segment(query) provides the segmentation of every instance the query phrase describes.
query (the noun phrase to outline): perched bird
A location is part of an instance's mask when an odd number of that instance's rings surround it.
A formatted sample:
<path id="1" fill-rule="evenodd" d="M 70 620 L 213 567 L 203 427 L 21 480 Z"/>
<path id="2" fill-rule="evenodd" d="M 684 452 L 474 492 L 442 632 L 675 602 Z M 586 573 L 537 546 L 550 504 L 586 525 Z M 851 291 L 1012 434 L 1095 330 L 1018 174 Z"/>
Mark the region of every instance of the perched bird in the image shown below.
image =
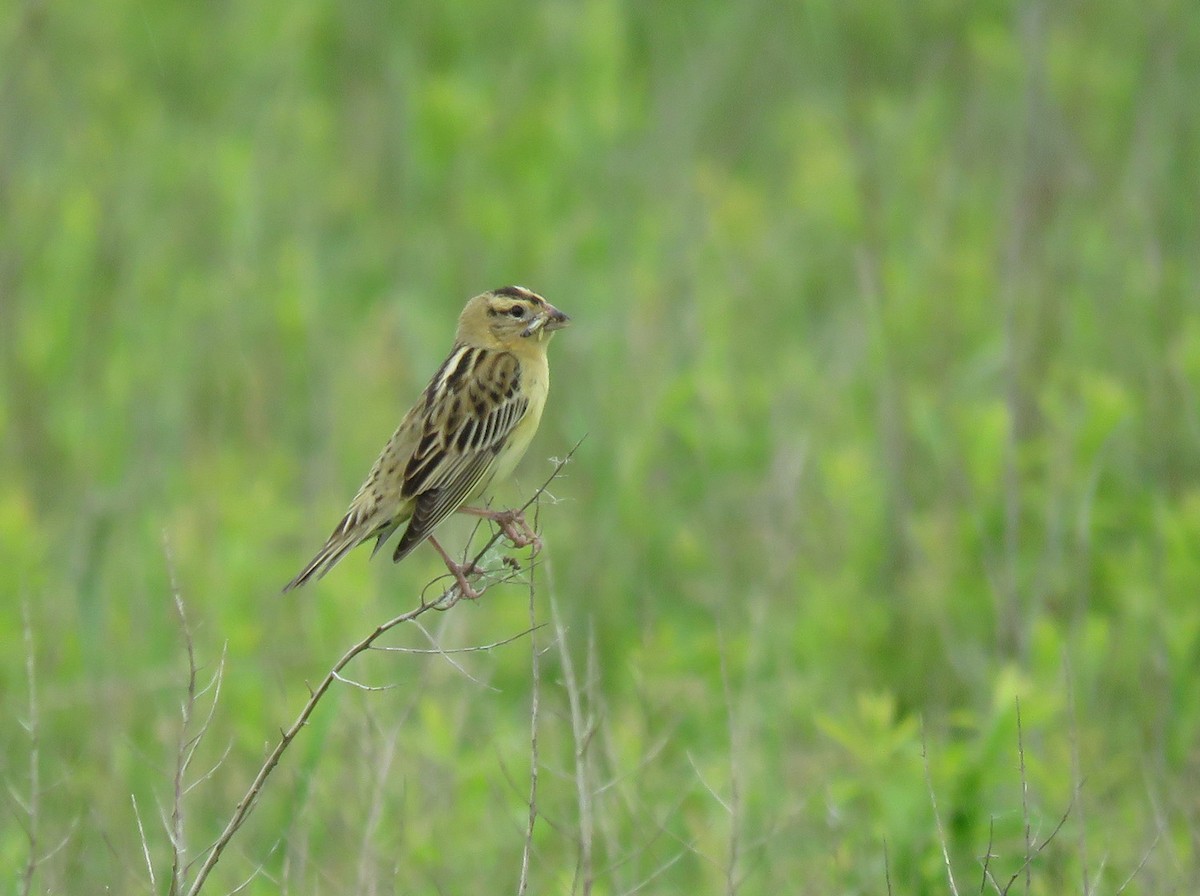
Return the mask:
<path id="1" fill-rule="evenodd" d="M 549 387 L 547 348 L 553 332 L 566 326 L 570 317 L 524 287 L 508 286 L 478 295 L 468 301 L 460 315 L 453 349 L 387 443 L 365 481 L 322 549 L 283 590 L 288 591 L 325 574 L 351 549 L 372 538 L 377 538 L 372 557 L 398 528 L 407 523 L 392 556 L 395 563 L 403 559 L 427 538 L 438 551 L 466 597 L 477 596 L 466 580 L 471 571 L 454 562 L 432 535 L 437 526 L 457 510 L 498 521 L 506 535 L 518 545 L 531 543 L 535 538 L 517 512 L 497 512 L 463 506 L 512 472 L 530 444 L 541 417 Z"/>

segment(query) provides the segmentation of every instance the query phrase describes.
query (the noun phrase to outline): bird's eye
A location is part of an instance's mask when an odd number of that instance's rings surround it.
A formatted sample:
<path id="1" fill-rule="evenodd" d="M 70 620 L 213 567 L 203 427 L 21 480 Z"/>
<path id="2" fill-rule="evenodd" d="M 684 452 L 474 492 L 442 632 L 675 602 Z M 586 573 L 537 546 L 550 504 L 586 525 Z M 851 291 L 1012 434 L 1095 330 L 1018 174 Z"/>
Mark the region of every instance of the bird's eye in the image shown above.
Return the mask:
<path id="1" fill-rule="evenodd" d="M 523 306 L 515 305 L 510 308 L 508 313 L 513 317 L 517 319 L 523 318 L 525 315 L 525 310 Z"/>

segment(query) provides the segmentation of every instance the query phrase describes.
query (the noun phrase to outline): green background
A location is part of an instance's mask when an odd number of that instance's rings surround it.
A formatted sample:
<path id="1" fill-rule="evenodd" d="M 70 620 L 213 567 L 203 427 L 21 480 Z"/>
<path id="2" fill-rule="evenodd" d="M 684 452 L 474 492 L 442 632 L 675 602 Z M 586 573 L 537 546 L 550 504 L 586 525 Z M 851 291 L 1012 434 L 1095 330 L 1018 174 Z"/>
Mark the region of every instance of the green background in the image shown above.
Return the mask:
<path id="1" fill-rule="evenodd" d="M 540 652 L 539 781 L 529 892 L 996 893 L 1017 873 L 1012 893 L 1190 893 L 1200 888 L 1200 25 L 1190 3 L 565 2 L 11 3 L 0 13 L 0 769 L 5 787 L 0 846 L 5 892 L 166 892 L 171 850 L 160 819 L 169 810 L 188 659 L 172 600 L 172 573 L 189 618 L 202 685 L 221 667 L 221 688 L 183 799 L 188 856 L 214 840 L 276 737 L 343 649 L 418 600 L 440 565 L 425 548 L 398 567 L 356 551 L 320 584 L 281 598 L 277 592 L 327 536 L 396 422 L 449 349 L 455 317 L 469 295 L 510 282 L 532 287 L 575 318 L 550 348 L 554 383 L 539 437 L 500 504 L 523 500 L 579 438 L 587 436 L 539 514 L 547 548 L 535 575 L 534 618 L 559 624 L 479 654 L 371 654 L 348 671 L 381 691 L 336 687 L 284 759 L 204 892 L 291 893 L 515 892 L 529 809 L 531 642 Z M 529 591 L 512 584 L 390 637 L 392 645 L 463 647 L 508 639 L 529 627 Z M 456 522 L 445 539 L 461 549 L 469 531 Z"/>

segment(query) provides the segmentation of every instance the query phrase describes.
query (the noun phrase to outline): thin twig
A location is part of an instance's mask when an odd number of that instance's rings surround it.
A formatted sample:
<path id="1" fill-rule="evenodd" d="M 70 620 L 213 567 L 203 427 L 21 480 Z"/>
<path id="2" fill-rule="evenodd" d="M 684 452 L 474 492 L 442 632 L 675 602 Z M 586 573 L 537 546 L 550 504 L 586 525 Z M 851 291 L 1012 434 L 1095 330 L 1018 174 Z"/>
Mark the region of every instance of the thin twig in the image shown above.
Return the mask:
<path id="1" fill-rule="evenodd" d="M 997 856 L 993 853 L 995 830 L 995 815 L 989 817 L 989 833 L 987 845 L 983 859 L 982 875 L 979 892 L 983 896 L 987 883 L 991 882 L 999 894 L 1000 888 L 996 882 L 990 866 L 991 859 Z"/>
<path id="2" fill-rule="evenodd" d="M 1079 846 L 1083 896 L 1090 896 L 1092 890 L 1088 868 L 1089 861 L 1087 843 L 1085 810 L 1082 798 L 1082 789 L 1083 783 L 1079 748 L 1078 727 L 1078 719 L 1076 709 L 1072 670 L 1068 653 L 1064 647 L 1062 655 L 1063 674 L 1067 700 L 1067 709 L 1069 716 L 1069 734 L 1071 754 L 1072 778 L 1072 806 L 1078 806 Z"/>
<path id="3" fill-rule="evenodd" d="M 1141 871 L 1147 863 L 1151 854 L 1156 847 L 1162 835 L 1161 830 L 1157 833 L 1135 868 L 1126 878 L 1114 892 L 1116 896 L 1120 896 L 1134 879 Z"/>
<path id="4" fill-rule="evenodd" d="M 951 893 L 955 896 L 959 896 L 948 851 L 948 844 L 945 832 L 938 809 L 936 796 L 932 780 L 928 755 L 924 724 L 922 721 L 921 736 L 921 747 L 927 786 L 939 839 Z"/>
<path id="5" fill-rule="evenodd" d="M 528 820 L 522 853 L 521 868 L 517 892 L 519 896 L 525 896 L 528 889 L 530 863 L 533 849 L 533 837 L 538 814 L 537 803 L 537 793 L 539 768 L 538 731 L 540 692 L 540 653 L 534 633 L 543 626 L 536 620 L 535 585 L 532 569 L 529 579 L 529 628 L 526 632 L 530 635 L 531 655 L 530 749 L 530 779 L 528 803 Z M 537 510 L 533 529 L 537 529 Z"/>
<path id="6" fill-rule="evenodd" d="M 652 855 L 660 840 L 670 840 L 680 846 L 680 852 L 670 861 L 652 873 L 651 877 L 619 889 L 614 885 L 613 890 L 622 894 L 634 893 L 643 888 L 656 876 L 684 855 L 693 854 L 716 866 L 712 859 L 698 851 L 695 838 L 686 840 L 668 827 L 666 820 L 678 817 L 683 806 L 689 799 L 687 792 L 680 792 L 671 804 L 651 810 L 656 817 L 650 820 L 652 832 L 641 837 L 636 846 L 624 855 L 620 855 L 615 837 L 610 837 L 609 852 L 612 856 L 610 863 L 601 870 L 603 874 L 612 875 L 617 869 L 630 865 L 636 871 L 637 864 L 643 857 Z"/>
<path id="7" fill-rule="evenodd" d="M 266 856 L 247 877 L 243 882 L 230 891 L 228 896 L 234 896 L 244 890 L 255 880 L 260 876 L 266 876 L 270 880 L 270 875 L 265 875 L 265 868 L 266 862 L 280 845 L 281 841 L 277 839 L 268 851 Z"/>
<path id="8" fill-rule="evenodd" d="M 430 652 L 436 655 L 440 655 L 457 671 L 470 681 L 496 693 L 499 689 L 480 680 L 473 675 L 460 663 L 450 655 L 455 652 L 472 652 L 472 648 L 466 648 L 459 651 L 449 651 L 441 649 L 436 639 L 418 620 L 414 620 L 413 624 L 426 638 L 430 643 L 434 645 Z M 511 580 L 512 576 L 508 576 L 494 584 L 500 584 Z M 508 640 L 515 640 L 519 634 Z M 406 652 L 402 647 L 401 652 Z"/>
<path id="9" fill-rule="evenodd" d="M 188 665 L 188 674 L 185 696 L 181 709 L 181 718 L 173 779 L 172 807 L 168 829 L 168 835 L 172 848 L 172 863 L 168 892 L 169 896 L 177 896 L 184 884 L 183 878 L 186 848 L 185 839 L 185 819 L 183 807 L 183 798 L 186 791 L 185 777 L 190 760 L 198 743 L 198 739 L 189 742 L 189 733 L 197 697 L 197 669 L 193 640 L 177 578 L 169 542 L 164 532 L 163 539 L 164 553 L 174 605 L 178 618 L 185 645 Z"/>
<path id="10" fill-rule="evenodd" d="M 994 837 L 994 818 L 989 827 L 989 836 L 987 852 L 984 858 L 983 875 L 980 890 L 981 894 L 989 881 L 999 896 L 1007 896 L 1017 881 L 1024 876 L 1024 891 L 1027 895 L 1031 889 L 1031 871 L 1033 862 L 1057 836 L 1064 827 L 1074 808 L 1079 794 L 1078 789 L 1073 793 L 1071 801 L 1053 829 L 1039 844 L 1032 832 L 1028 782 L 1023 740 L 1023 725 L 1018 697 L 1016 704 L 1017 738 L 1022 797 L 1023 830 L 1025 843 L 1024 858 L 1020 866 L 1012 874 L 1004 885 L 1000 885 L 990 867 L 990 859 L 995 857 L 992 852 Z"/>
<path id="11" fill-rule="evenodd" d="M 886 892 L 888 896 L 892 896 L 892 887 L 890 875 L 890 862 L 886 837 L 883 841 L 884 865 Z"/>
<path id="12" fill-rule="evenodd" d="M 28 692 L 29 717 L 25 725 L 30 744 L 29 765 L 29 799 L 25 807 L 27 818 L 26 828 L 29 852 L 22 878 L 21 895 L 28 896 L 32 892 L 33 882 L 39 861 L 38 853 L 39 845 L 38 839 L 40 818 L 40 740 L 38 699 L 37 695 L 35 651 L 32 626 L 28 602 L 23 602 L 22 606 Z"/>
<path id="13" fill-rule="evenodd" d="M 681 850 L 662 863 L 656 868 L 651 871 L 650 874 L 641 881 L 637 883 L 630 889 L 624 892 L 625 896 L 631 896 L 643 889 L 681 860 L 684 856 L 688 854 L 689 850 L 685 849 Z"/>
<path id="14" fill-rule="evenodd" d="M 718 627 L 718 637 L 720 648 L 720 669 L 726 708 L 730 754 L 730 798 L 727 810 L 730 817 L 730 828 L 728 850 L 728 862 L 726 870 L 726 896 L 736 896 L 739 886 L 736 873 L 739 860 L 739 846 L 741 809 L 738 767 L 741 740 L 738 733 L 728 672 L 727 652 L 723 634 Z"/>
<path id="15" fill-rule="evenodd" d="M 693 771 L 703 787 L 708 793 L 728 815 L 732 815 L 733 811 L 733 806 L 721 796 L 713 785 L 709 783 L 700 769 L 695 759 L 690 750 L 686 750 L 685 754 Z"/>
<path id="16" fill-rule="evenodd" d="M 395 683 L 383 685 L 369 685 L 350 678 L 339 673 L 334 673 L 333 676 L 337 682 L 368 692 L 387 691 L 400 686 L 399 683 Z"/>
<path id="17" fill-rule="evenodd" d="M 675 731 L 671 731 L 663 735 L 649 746 L 635 766 L 624 772 L 616 774 L 604 783 L 596 782 L 593 789 L 594 795 L 601 795 L 639 774 L 656 760 L 660 754 L 671 741 Z"/>
<path id="18" fill-rule="evenodd" d="M 1004 887 L 999 891 L 1002 896 L 1007 896 L 1013 885 L 1026 870 L 1035 858 L 1053 841 L 1063 828 L 1070 815 L 1074 805 L 1073 800 L 1059 819 L 1055 827 L 1041 843 L 1034 846 L 1032 853 L 1012 875 Z"/>
<path id="19" fill-rule="evenodd" d="M 359 655 L 371 648 L 378 638 L 397 626 L 413 620 L 433 609 L 448 609 L 463 598 L 455 586 L 433 603 L 422 602 L 419 606 L 379 625 L 369 634 L 346 651 L 311 692 L 310 696 L 292 725 L 282 732 L 279 740 L 270 752 L 218 838 L 206 852 L 205 858 L 186 896 L 197 896 L 232 838 L 244 823 L 256 805 L 266 782 L 279 763 L 284 753 L 306 724 L 327 691 L 341 676 L 342 670 Z M 554 469 L 533 495 L 520 509 L 522 513 L 535 502 L 570 460 L 580 443 L 576 443 L 569 453 L 556 463 Z M 504 533 L 498 529 L 479 551 L 474 561 L 477 566 L 485 555 Z"/>
<path id="20" fill-rule="evenodd" d="M 146 838 L 145 831 L 136 799 L 136 795 L 131 794 L 131 799 L 141 843 L 144 860 L 146 864 L 149 877 L 151 890 L 156 892 L 157 888 L 153 864 L 151 859 L 149 846 Z"/>
<path id="21" fill-rule="evenodd" d="M 1023 741 L 1023 731 L 1019 697 L 1015 697 L 1015 706 L 1019 763 L 1019 771 L 1021 786 L 1021 796 L 1025 853 L 1025 882 L 1024 893 L 1028 896 L 1031 888 L 1031 874 L 1033 838 L 1032 834 L 1029 807 L 1029 789 Z"/>
<path id="22" fill-rule="evenodd" d="M 416 608 L 379 625 L 366 637 L 347 650 L 311 693 L 310 697 L 291 726 L 282 733 L 280 739 L 267 757 L 221 834 L 207 852 L 207 856 L 188 892 L 188 896 L 196 896 L 233 836 L 245 821 L 257 803 L 265 783 L 278 764 L 284 752 L 306 724 L 318 704 L 333 683 L 341 678 L 340 673 L 352 660 L 365 651 L 381 636 L 391 629 L 434 608 L 434 604 L 422 604 Z"/>
<path id="23" fill-rule="evenodd" d="M 372 799 L 365 820 L 359 857 L 358 880 L 354 893 L 362 894 L 375 891 L 367 888 L 375 859 L 371 845 L 385 812 L 385 796 L 388 792 L 386 785 L 396 754 L 402 722 L 397 722 L 389 732 L 383 735 L 382 754 L 373 759 L 376 780 L 372 789 Z M 373 721 L 368 713 L 368 723 Z"/>
<path id="24" fill-rule="evenodd" d="M 525 629 L 509 637 L 486 644 L 452 648 L 435 647 L 429 648 L 417 648 L 392 645 L 374 646 L 369 649 L 382 652 L 390 652 L 419 655 L 447 655 L 485 652 L 489 652 L 512 643 L 545 627 L 548 623 L 541 623 L 536 626 Z M 432 634 L 417 623 L 413 622 L 433 642 Z"/>
<path id="25" fill-rule="evenodd" d="M 229 742 L 220 756 L 207 771 L 202 774 L 197 776 L 191 783 L 187 785 L 184 791 L 185 798 L 194 788 L 211 779 L 228 757 L 232 749 L 232 742 Z"/>
<path id="26" fill-rule="evenodd" d="M 591 779 L 587 743 L 590 739 L 589 725 L 584 716 L 583 697 L 568 647 L 565 627 L 562 622 L 552 589 L 549 598 L 552 617 L 559 648 L 564 682 L 567 693 L 572 733 L 575 745 L 574 756 L 574 776 L 576 787 L 579 839 L 578 875 L 584 896 L 589 896 L 593 885 L 594 873 L 592 854 L 594 821 L 592 811 Z"/>

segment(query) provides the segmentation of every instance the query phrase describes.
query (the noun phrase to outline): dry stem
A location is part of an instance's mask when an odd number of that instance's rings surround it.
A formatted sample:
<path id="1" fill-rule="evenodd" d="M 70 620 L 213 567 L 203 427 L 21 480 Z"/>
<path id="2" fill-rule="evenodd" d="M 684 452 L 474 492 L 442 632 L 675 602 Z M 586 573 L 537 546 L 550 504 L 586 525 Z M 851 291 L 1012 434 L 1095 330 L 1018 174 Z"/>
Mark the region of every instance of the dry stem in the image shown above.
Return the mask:
<path id="1" fill-rule="evenodd" d="M 36 678 L 35 648 L 28 604 L 22 606 L 27 675 L 29 716 L 25 726 L 30 742 L 29 771 L 29 798 L 24 807 L 27 817 L 27 836 L 29 852 L 27 863 L 22 875 L 21 894 L 27 896 L 32 892 L 33 882 L 38 864 L 40 809 L 40 740 Z"/>
<path id="2" fill-rule="evenodd" d="M 197 896 L 208 877 L 235 834 L 245 822 L 256 805 L 271 774 L 278 765 L 284 753 L 305 726 L 323 697 L 335 681 L 342 680 L 342 670 L 358 656 L 371 648 L 379 637 L 397 626 L 416 619 L 431 609 L 446 610 L 456 603 L 463 596 L 452 587 L 433 603 L 426 602 L 377 626 L 373 631 L 346 651 L 310 694 L 309 698 L 291 726 L 281 732 L 280 738 L 267 757 L 218 838 L 206 852 L 206 856 L 187 892 L 187 896 Z M 554 470 L 518 511 L 522 513 L 535 503 L 567 464 L 578 447 L 578 442 L 566 456 L 556 462 Z M 478 565 L 487 553 L 503 534 L 503 530 L 494 532 L 477 554 L 472 565 Z"/>
<path id="3" fill-rule="evenodd" d="M 538 734 L 540 691 L 540 660 L 539 647 L 534 634 L 541 626 L 537 623 L 536 614 L 534 572 L 531 568 L 529 583 L 529 625 L 531 661 L 530 746 L 530 785 L 528 803 L 528 820 L 522 855 L 520 876 L 518 886 L 518 896 L 524 896 L 527 892 L 534 831 L 538 813 L 537 806 L 537 796 L 539 765 Z M 537 526 L 535 517 L 535 531 Z"/>

